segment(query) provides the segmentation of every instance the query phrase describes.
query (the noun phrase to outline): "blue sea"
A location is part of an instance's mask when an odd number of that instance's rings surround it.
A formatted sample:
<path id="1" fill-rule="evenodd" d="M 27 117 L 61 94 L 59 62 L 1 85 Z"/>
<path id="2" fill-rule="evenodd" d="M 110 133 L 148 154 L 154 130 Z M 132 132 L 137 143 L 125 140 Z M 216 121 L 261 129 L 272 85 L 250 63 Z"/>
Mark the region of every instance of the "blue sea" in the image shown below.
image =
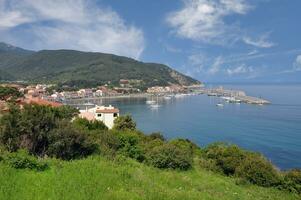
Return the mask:
<path id="1" fill-rule="evenodd" d="M 217 97 L 208 97 L 207 95 L 189 96 L 181 98 L 174 98 L 171 100 L 160 99 L 161 108 L 156 109 L 152 109 L 145 103 L 145 99 L 138 98 L 128 99 L 106 100 L 98 103 L 115 105 L 121 110 L 121 114 L 131 114 L 137 123 L 139 129 L 147 133 L 156 132 L 161 132 L 167 139 L 178 138 L 187 138 L 201 146 L 216 142 L 228 142 L 237 144 L 246 149 L 263 153 L 269 159 L 279 168 L 283 170 L 293 168 L 301 168 L 301 85 L 222 85 L 228 89 L 235 89 L 244 90 L 248 95 L 259 97 L 259 96 L 272 102 L 272 104 L 263 106 L 244 104 L 230 104 L 224 103 L 224 107 L 217 107 L 216 104 L 223 101 Z"/>

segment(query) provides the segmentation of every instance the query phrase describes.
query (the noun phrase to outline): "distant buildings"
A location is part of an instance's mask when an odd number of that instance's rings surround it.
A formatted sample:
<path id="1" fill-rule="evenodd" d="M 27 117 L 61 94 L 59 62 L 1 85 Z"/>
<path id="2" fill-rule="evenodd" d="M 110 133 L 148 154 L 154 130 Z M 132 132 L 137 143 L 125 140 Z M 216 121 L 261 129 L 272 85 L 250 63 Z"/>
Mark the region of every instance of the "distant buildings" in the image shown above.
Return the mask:
<path id="1" fill-rule="evenodd" d="M 84 110 L 80 110 L 79 118 L 84 118 L 90 121 L 96 120 L 101 121 L 110 129 L 113 128 L 114 122 L 114 121 L 119 115 L 119 109 L 116 108 L 110 105 L 110 106 L 107 107 L 103 106 L 97 106 L 93 108 Z"/>

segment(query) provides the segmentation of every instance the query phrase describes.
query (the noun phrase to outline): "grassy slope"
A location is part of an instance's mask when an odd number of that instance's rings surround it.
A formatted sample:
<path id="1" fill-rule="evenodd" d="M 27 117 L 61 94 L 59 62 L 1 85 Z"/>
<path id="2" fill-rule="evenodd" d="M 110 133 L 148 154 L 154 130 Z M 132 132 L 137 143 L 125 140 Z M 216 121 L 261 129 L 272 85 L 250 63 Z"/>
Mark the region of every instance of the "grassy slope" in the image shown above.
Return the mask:
<path id="1" fill-rule="evenodd" d="M 162 199 L 232 199 L 247 200 L 270 199 L 274 200 L 293 199 L 299 199 L 294 194 L 290 194 L 273 189 L 262 188 L 250 185 L 246 186 L 237 186 L 234 179 L 217 175 L 207 171 L 199 170 L 190 170 L 186 172 L 181 172 L 161 170 L 149 167 L 131 160 L 119 162 L 114 162 L 108 161 L 100 157 L 91 157 L 86 159 L 69 162 L 50 160 L 50 169 L 43 172 L 38 172 L 26 170 L 16 170 L 0 164 L 0 199 L 44 199 L 101 199 Z"/>

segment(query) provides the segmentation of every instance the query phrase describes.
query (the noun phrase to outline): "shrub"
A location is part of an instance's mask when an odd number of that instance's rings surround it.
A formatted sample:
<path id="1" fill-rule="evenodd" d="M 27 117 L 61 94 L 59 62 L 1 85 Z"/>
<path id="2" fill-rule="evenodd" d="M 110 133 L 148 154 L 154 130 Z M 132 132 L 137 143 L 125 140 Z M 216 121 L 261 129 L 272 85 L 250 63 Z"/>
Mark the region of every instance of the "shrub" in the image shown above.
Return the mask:
<path id="1" fill-rule="evenodd" d="M 299 169 L 293 169 L 289 171 L 284 173 L 284 180 L 281 186 L 279 187 L 282 189 L 286 189 L 286 190 L 300 194 L 301 194 L 301 170 Z"/>
<path id="2" fill-rule="evenodd" d="M 29 155 L 27 151 L 23 150 L 19 150 L 18 152 L 10 153 L 6 155 L 5 162 L 10 166 L 17 169 L 30 169 L 40 171 L 42 171 L 48 168 L 48 165 L 45 163 L 32 156 Z"/>
<path id="3" fill-rule="evenodd" d="M 0 125 L 0 142 L 5 146 L 8 151 L 15 151 L 23 148 L 28 150 L 30 154 L 40 156 L 44 156 L 48 148 L 49 142 L 49 132 L 55 128 L 56 128 L 57 122 L 65 119 L 70 120 L 74 113 L 74 109 L 67 107 L 53 108 L 48 106 L 30 105 L 25 105 L 21 111 L 17 105 L 10 105 L 10 112 L 6 114 L 1 118 Z"/>
<path id="4" fill-rule="evenodd" d="M 183 149 L 173 144 L 167 143 L 160 146 L 158 146 L 149 151 L 146 156 L 147 161 L 146 162 L 151 165 L 158 168 L 168 168 L 173 169 L 188 170 L 192 165 L 192 158 L 189 153 L 184 149 Z"/>
<path id="5" fill-rule="evenodd" d="M 159 132 L 153 132 L 155 133 L 151 133 L 149 136 L 150 139 L 153 140 L 158 139 L 162 141 L 165 141 L 165 139 L 163 135 Z"/>
<path id="6" fill-rule="evenodd" d="M 217 171 L 221 171 L 225 174 L 228 175 L 232 175 L 234 174 L 236 169 L 245 158 L 247 153 L 235 145 L 230 145 L 222 143 L 217 143 L 210 145 L 204 149 L 202 156 L 206 159 L 210 159 L 212 160 L 217 164 L 215 165 L 221 169 Z M 216 171 L 216 169 L 214 166 L 213 170 Z"/>
<path id="7" fill-rule="evenodd" d="M 98 133 L 99 141 L 100 148 L 102 155 L 109 156 L 115 156 L 115 155 L 117 151 L 120 146 L 120 142 L 118 138 L 113 134 L 110 132 L 105 131 L 99 134 Z"/>
<path id="8" fill-rule="evenodd" d="M 119 146 L 120 152 L 121 152 L 125 155 L 131 158 L 133 158 L 141 162 L 142 161 L 144 160 L 144 153 L 142 148 L 139 144 L 139 143 L 142 139 L 140 137 L 137 132 L 129 131 L 125 132 L 119 132 L 117 135 L 117 136 L 119 140 Z"/>
<path id="9" fill-rule="evenodd" d="M 74 128 L 69 122 L 64 121 L 60 123 L 59 123 L 58 127 L 52 130 L 49 134 L 49 147 L 47 153 L 48 155 L 67 160 L 84 157 L 93 153 L 97 150 L 97 145 L 88 139 L 86 135 L 82 132 L 81 131 Z"/>
<path id="10" fill-rule="evenodd" d="M 108 130 L 107 126 L 101 121 L 93 120 L 95 121 L 90 121 L 86 119 L 82 118 L 76 118 L 73 122 L 74 125 L 78 128 L 85 129 L 90 131 L 95 130 Z"/>
<path id="11" fill-rule="evenodd" d="M 169 143 L 173 144 L 180 148 L 180 149 L 184 149 L 188 154 L 189 152 L 189 156 L 193 157 L 196 150 L 200 149 L 199 148 L 198 146 L 189 140 L 187 139 L 173 139 L 175 140 L 171 140 Z"/>
<path id="12" fill-rule="evenodd" d="M 135 130 L 136 128 L 136 124 L 130 115 L 126 115 L 124 116 L 120 116 L 114 120 L 114 126 L 113 128 L 117 130 Z"/>
<path id="13" fill-rule="evenodd" d="M 274 167 L 271 162 L 267 160 L 262 156 L 258 154 L 251 154 L 251 153 L 247 155 L 247 157 L 240 164 L 235 173 L 236 176 L 241 178 L 251 183 L 261 186 L 268 187 L 273 186 L 277 186 L 280 182 L 280 177 L 279 173 Z"/>

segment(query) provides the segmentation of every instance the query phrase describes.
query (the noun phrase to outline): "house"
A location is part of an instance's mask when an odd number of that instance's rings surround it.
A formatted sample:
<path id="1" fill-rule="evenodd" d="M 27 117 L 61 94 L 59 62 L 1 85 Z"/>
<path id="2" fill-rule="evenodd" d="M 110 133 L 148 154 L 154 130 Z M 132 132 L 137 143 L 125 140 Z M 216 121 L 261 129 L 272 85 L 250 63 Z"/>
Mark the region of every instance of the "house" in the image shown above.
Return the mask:
<path id="1" fill-rule="evenodd" d="M 103 96 L 103 91 L 99 89 L 95 91 L 94 94 L 95 97 L 99 97 Z"/>
<path id="2" fill-rule="evenodd" d="M 96 120 L 101 121 L 110 129 L 113 128 L 114 122 L 114 121 L 119 115 L 119 109 L 114 107 L 110 105 L 111 106 L 105 107 L 107 106 L 96 106 L 96 107 L 84 110 L 80 110 L 79 118 L 84 118 L 90 121 Z"/>
<path id="3" fill-rule="evenodd" d="M 85 98 L 93 97 L 93 90 L 91 89 L 80 89 L 78 92 L 78 96 Z"/>

